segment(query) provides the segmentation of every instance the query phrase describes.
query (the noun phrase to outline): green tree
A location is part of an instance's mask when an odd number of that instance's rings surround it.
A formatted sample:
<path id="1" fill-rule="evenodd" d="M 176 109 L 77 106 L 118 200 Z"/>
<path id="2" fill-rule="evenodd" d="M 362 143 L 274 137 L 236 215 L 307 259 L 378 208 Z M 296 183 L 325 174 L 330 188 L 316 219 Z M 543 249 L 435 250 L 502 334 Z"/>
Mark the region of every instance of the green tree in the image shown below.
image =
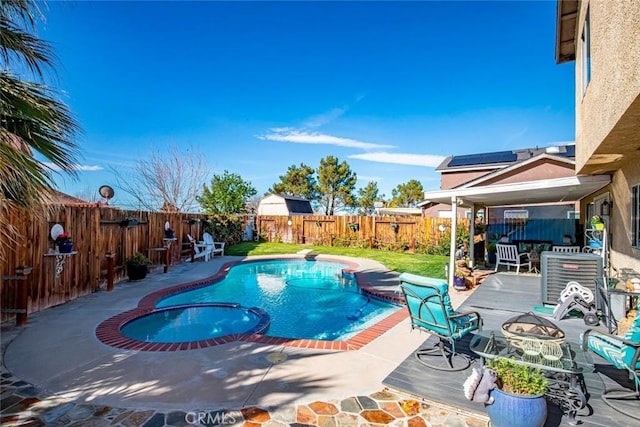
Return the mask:
<path id="1" fill-rule="evenodd" d="M 315 176 L 315 169 L 300 162 L 300 166 L 293 165 L 289 166 L 286 174 L 279 177 L 281 182 L 275 183 L 268 191 L 272 193 L 289 196 L 299 197 L 314 201 L 319 200 L 318 186 Z"/>
<path id="2" fill-rule="evenodd" d="M 248 199 L 257 194 L 256 189 L 252 186 L 250 182 L 243 180 L 241 176 L 237 174 L 229 172 L 225 170 L 222 176 L 215 173 L 211 181 L 210 187 L 204 186 L 202 195 L 196 198 L 205 213 L 217 215 L 239 214 L 245 213 Z"/>
<path id="3" fill-rule="evenodd" d="M 412 179 L 406 183 L 400 184 L 392 190 L 392 194 L 391 207 L 415 207 L 417 203 L 424 199 L 424 192 L 422 184 L 419 181 Z"/>
<path id="4" fill-rule="evenodd" d="M 331 215 L 347 207 L 351 207 L 355 205 L 355 199 L 354 192 L 357 179 L 357 175 L 351 171 L 350 167 L 344 160 L 341 164 L 336 157 L 329 155 L 321 160 L 317 171 L 318 177 L 318 187 L 320 194 L 320 204 L 326 215 Z"/>
<path id="5" fill-rule="evenodd" d="M 359 215 L 373 215 L 376 213 L 375 208 L 375 203 L 380 200 L 384 198 L 384 195 L 380 196 L 378 187 L 376 181 L 370 181 L 364 188 L 358 189 L 357 206 Z"/>
<path id="6" fill-rule="evenodd" d="M 55 185 L 53 177 L 54 168 L 58 168 L 73 177 L 77 177 L 76 169 L 78 148 L 73 140 L 81 130 L 67 106 L 58 100 L 57 94 L 44 83 L 44 70 L 54 71 L 55 56 L 50 45 L 35 35 L 37 22 L 45 19 L 37 2 L 30 0 L 0 0 L 0 238 L 16 241 L 19 237 L 14 230 L 7 226 L 9 211 L 16 209 L 21 210 L 30 216 L 42 216 L 48 212 L 47 202 L 53 194 Z M 34 151 L 51 163 L 52 167 L 35 159 Z"/>

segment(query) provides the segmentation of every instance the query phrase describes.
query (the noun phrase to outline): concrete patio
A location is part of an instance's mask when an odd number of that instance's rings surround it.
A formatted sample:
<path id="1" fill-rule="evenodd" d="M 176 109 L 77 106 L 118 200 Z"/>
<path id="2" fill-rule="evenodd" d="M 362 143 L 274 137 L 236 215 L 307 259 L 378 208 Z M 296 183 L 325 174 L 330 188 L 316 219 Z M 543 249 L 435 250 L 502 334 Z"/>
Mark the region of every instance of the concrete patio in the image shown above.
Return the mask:
<path id="1" fill-rule="evenodd" d="M 142 282 L 120 282 L 113 292 L 101 292 L 31 315 L 26 327 L 20 329 L 3 324 L 3 392 L 2 413 L 3 425 L 89 425 L 99 425 L 103 422 L 113 425 L 184 425 L 184 413 L 240 410 L 252 408 L 247 414 L 238 411 L 237 424 L 248 419 L 254 422 L 269 420 L 277 425 L 300 422 L 300 414 L 310 410 L 309 404 L 320 401 L 338 408 L 338 412 L 330 417 L 334 425 L 357 425 L 368 420 L 357 411 L 374 410 L 392 402 L 396 407 L 371 415 L 372 419 L 394 412 L 397 420 L 419 418 L 427 425 L 427 419 L 458 425 L 485 425 L 484 415 L 442 409 L 401 394 L 385 394 L 381 381 L 418 347 L 429 335 L 410 331 L 408 320 L 403 321 L 359 350 L 339 352 L 242 342 L 236 342 L 202 349 L 176 352 L 152 352 L 124 350 L 105 345 L 95 337 L 95 328 L 105 319 L 132 308 L 147 294 L 170 286 L 211 276 L 226 262 L 242 259 L 227 256 L 207 262 L 187 263 L 172 266 L 168 274 L 154 273 Z M 373 261 L 358 259 L 359 273 L 367 276 L 369 283 L 383 290 L 394 290 L 398 276 Z M 454 305 L 460 305 L 471 292 L 453 292 Z M 276 422 L 278 413 L 289 415 Z M 272 417 L 256 416 L 267 411 Z"/>

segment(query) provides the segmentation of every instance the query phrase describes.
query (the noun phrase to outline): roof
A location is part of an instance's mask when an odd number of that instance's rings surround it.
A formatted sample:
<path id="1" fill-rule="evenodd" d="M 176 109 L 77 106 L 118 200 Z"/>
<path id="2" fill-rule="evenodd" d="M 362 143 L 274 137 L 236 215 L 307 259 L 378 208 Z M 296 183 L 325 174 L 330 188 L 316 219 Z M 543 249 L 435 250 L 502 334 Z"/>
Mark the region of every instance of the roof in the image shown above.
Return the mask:
<path id="1" fill-rule="evenodd" d="M 534 157 L 544 154 L 552 154 L 555 156 L 575 159 L 575 144 L 541 147 L 494 152 L 471 154 L 447 157 L 435 170 L 443 172 L 448 171 L 494 169 L 506 167 L 521 162 L 526 161 Z"/>
<path id="2" fill-rule="evenodd" d="M 281 195 L 272 193 L 264 197 L 259 204 L 259 212 L 268 206 L 284 206 L 289 214 L 313 214 L 313 210 L 310 201 L 306 199 L 298 197 Z M 279 210 L 280 214 L 285 214 L 283 210 Z"/>
<path id="3" fill-rule="evenodd" d="M 50 204 L 58 204 L 67 206 L 74 205 L 83 205 L 81 206 L 90 205 L 95 206 L 95 203 L 88 202 L 77 197 L 69 195 L 60 191 L 54 190 L 51 199 Z"/>
<path id="4" fill-rule="evenodd" d="M 433 203 L 439 203 L 451 205 L 454 199 L 461 206 L 469 207 L 473 205 L 494 206 L 523 205 L 545 203 L 577 201 L 609 184 L 612 179 L 607 175 L 597 175 L 593 176 L 578 176 L 513 183 L 461 188 L 428 192 L 424 192 L 426 201 L 420 202 L 418 206 L 423 206 Z"/>
<path id="5" fill-rule="evenodd" d="M 422 209 L 418 208 L 377 208 L 376 210 L 379 215 L 400 216 L 422 216 Z"/>
<path id="6" fill-rule="evenodd" d="M 579 1 L 575 0 L 558 0 L 557 5 L 556 28 L 556 42 L 555 55 L 556 63 L 559 64 L 575 60 L 576 46 L 575 47 L 576 35 L 576 26 L 578 17 Z"/>
<path id="7" fill-rule="evenodd" d="M 497 169 L 477 178 L 462 184 L 454 188 L 463 188 L 475 186 L 487 181 L 509 173 L 519 169 L 530 167 L 531 164 L 542 161 L 546 159 L 562 163 L 566 163 L 567 167 L 571 167 L 572 173 L 575 167 L 575 162 L 574 158 L 558 156 L 550 154 L 544 153 L 520 162 L 514 163 L 501 169 Z"/>

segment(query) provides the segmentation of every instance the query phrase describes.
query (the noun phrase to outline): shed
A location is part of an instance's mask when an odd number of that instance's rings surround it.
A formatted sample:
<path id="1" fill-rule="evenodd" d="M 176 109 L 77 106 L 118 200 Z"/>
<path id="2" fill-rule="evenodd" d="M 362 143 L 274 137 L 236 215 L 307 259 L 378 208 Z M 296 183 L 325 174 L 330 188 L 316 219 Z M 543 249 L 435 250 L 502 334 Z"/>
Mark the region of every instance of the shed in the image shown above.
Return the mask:
<path id="1" fill-rule="evenodd" d="M 313 215 L 313 210 L 311 206 L 311 202 L 307 199 L 289 196 L 285 196 L 274 194 L 270 194 L 263 198 L 258 205 L 258 215 L 281 215 L 285 216 L 296 215 Z"/>

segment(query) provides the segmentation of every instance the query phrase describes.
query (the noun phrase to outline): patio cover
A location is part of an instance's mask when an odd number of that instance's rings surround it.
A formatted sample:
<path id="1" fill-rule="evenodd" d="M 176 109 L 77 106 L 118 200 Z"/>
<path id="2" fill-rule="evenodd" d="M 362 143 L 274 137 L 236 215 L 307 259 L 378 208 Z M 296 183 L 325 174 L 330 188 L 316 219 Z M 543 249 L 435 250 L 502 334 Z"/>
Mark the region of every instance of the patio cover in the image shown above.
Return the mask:
<path id="1" fill-rule="evenodd" d="M 474 214 L 477 207 L 507 206 L 512 205 L 524 205 L 559 202 L 572 202 L 577 201 L 609 184 L 611 180 L 610 175 L 596 175 L 594 176 L 575 176 L 551 179 L 473 187 L 462 187 L 439 191 L 425 192 L 425 200 L 418 205 L 422 206 L 431 203 L 438 203 L 452 205 L 451 244 L 449 272 L 454 272 L 455 265 L 457 205 L 473 208 Z M 471 220 L 471 240 L 474 233 L 474 222 Z M 453 274 L 449 274 L 450 287 L 453 281 Z M 470 250 L 473 250 L 473 242 L 470 242 Z"/>

